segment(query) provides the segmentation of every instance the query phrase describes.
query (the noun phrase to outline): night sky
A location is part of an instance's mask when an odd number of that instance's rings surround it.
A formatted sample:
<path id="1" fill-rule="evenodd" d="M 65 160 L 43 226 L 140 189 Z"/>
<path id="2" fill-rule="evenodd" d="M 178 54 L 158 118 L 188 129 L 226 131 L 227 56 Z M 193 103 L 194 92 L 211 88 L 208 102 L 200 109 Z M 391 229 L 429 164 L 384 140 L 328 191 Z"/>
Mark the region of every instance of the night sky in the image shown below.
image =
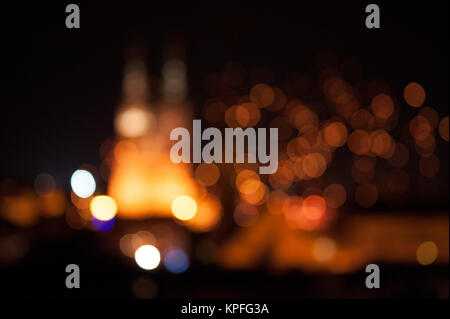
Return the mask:
<path id="1" fill-rule="evenodd" d="M 15 5 L 8 5 L 4 15 L 7 22 L 6 37 L 3 51 L 7 53 L 5 83 L 6 98 L 2 104 L 2 163 L 0 177 L 12 176 L 29 180 L 42 171 L 46 171 L 66 180 L 73 168 L 85 162 L 98 164 L 98 148 L 105 138 L 113 136 L 113 115 L 120 101 L 125 49 L 134 39 L 139 38 L 147 47 L 149 74 L 160 75 L 164 39 L 172 33 L 182 33 L 185 37 L 190 97 L 194 106 L 200 107 L 204 101 L 203 79 L 207 74 L 219 71 L 228 61 L 238 61 L 248 68 L 263 67 L 273 71 L 276 83 L 292 71 L 307 73 L 312 68 L 315 55 L 322 49 L 332 50 L 339 57 L 357 57 L 363 66 L 363 78 L 368 79 L 385 78 L 399 97 L 404 84 L 415 80 L 430 89 L 427 102 L 444 114 L 448 108 L 448 31 L 446 17 L 448 4 L 437 1 L 427 2 L 426 7 L 421 1 L 381 1 L 381 30 L 371 30 L 364 28 L 366 2 L 297 1 L 296 5 L 279 2 L 268 2 L 252 5 L 239 3 L 223 5 L 210 4 L 174 5 L 128 1 L 124 4 L 110 3 L 102 5 L 89 2 L 79 2 L 81 10 L 81 29 L 71 30 L 64 28 L 66 2 Z"/>

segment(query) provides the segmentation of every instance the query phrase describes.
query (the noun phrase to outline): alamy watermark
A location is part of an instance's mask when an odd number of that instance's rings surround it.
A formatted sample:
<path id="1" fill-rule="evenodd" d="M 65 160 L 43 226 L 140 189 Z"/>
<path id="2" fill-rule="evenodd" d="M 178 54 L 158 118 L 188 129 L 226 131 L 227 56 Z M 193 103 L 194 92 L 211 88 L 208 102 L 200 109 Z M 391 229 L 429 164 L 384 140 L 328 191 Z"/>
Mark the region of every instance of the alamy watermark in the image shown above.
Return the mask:
<path id="1" fill-rule="evenodd" d="M 269 142 L 267 142 L 267 128 L 257 128 L 257 133 L 255 128 L 225 128 L 225 141 L 223 142 L 222 132 L 217 128 L 212 127 L 205 129 L 202 133 L 201 120 L 193 120 L 192 155 L 191 160 L 191 134 L 186 128 L 180 127 L 173 129 L 170 135 L 170 140 L 179 141 L 172 146 L 170 153 L 170 158 L 175 163 L 198 163 L 202 162 L 209 163 L 244 163 L 246 153 L 248 163 L 256 163 L 258 159 L 260 164 L 266 164 L 268 165 L 259 167 L 259 174 L 272 174 L 276 172 L 278 168 L 278 128 L 269 128 L 270 133 Z M 207 144 L 202 147 L 202 141 L 209 141 Z"/>

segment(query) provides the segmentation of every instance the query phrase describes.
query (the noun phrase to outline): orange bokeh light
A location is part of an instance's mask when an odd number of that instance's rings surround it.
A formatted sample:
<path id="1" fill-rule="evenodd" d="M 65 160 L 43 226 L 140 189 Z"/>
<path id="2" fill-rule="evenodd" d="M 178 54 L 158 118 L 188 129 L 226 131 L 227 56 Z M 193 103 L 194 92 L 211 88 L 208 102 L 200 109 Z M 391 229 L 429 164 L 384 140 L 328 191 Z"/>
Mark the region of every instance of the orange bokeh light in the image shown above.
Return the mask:
<path id="1" fill-rule="evenodd" d="M 346 143 L 347 139 L 348 133 L 347 129 L 345 125 L 339 122 L 334 122 L 325 126 L 323 130 L 324 137 L 327 144 L 332 147 L 338 147 L 342 146 Z"/>
<path id="2" fill-rule="evenodd" d="M 373 98 L 371 104 L 371 109 L 374 115 L 379 118 L 382 119 L 388 119 L 393 114 L 394 110 L 394 103 L 389 95 L 382 93 L 380 93 Z"/>
<path id="3" fill-rule="evenodd" d="M 404 96 L 405 100 L 410 106 L 415 107 L 419 107 L 424 103 L 426 95 L 424 89 L 420 84 L 415 82 L 411 82 L 405 87 L 404 92 Z"/>

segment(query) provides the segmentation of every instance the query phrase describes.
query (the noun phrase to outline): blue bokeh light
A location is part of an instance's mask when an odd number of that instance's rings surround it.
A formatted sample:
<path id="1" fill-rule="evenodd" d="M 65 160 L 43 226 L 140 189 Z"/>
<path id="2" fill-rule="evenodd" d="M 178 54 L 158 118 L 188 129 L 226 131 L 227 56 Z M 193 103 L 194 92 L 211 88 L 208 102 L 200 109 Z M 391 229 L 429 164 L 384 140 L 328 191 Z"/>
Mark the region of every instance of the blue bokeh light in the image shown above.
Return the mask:
<path id="1" fill-rule="evenodd" d="M 176 274 L 180 274 L 184 272 L 188 269 L 190 264 L 189 259 L 185 252 L 182 249 L 176 248 L 172 249 L 170 249 L 165 255 L 163 261 L 166 268 L 169 272 Z"/>
<path id="2" fill-rule="evenodd" d="M 92 223 L 95 229 L 100 232 L 104 233 L 109 231 L 113 228 L 115 220 L 115 218 L 109 219 L 111 220 L 105 221 L 99 220 L 92 216 Z"/>

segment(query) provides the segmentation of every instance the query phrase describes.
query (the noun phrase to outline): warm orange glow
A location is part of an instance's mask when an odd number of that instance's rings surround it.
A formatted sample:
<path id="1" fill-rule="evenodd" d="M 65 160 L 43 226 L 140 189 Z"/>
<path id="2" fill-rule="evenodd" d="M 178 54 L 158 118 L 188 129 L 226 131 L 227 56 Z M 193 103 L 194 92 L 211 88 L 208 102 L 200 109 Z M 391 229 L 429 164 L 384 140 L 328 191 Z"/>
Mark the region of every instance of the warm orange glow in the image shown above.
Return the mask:
<path id="1" fill-rule="evenodd" d="M 275 98 L 275 94 L 272 88 L 267 85 L 263 84 L 256 84 L 250 91 L 250 97 L 251 101 L 261 108 L 265 108 L 269 106 L 273 103 Z"/>
<path id="2" fill-rule="evenodd" d="M 34 224 L 38 221 L 39 217 L 38 212 L 38 204 L 36 196 L 32 193 L 28 191 L 25 191 L 20 194 L 16 196 L 7 196 L 3 198 L 0 202 L 1 206 L 0 213 L 2 217 L 17 225 L 22 226 L 30 226 Z"/>
<path id="3" fill-rule="evenodd" d="M 95 196 L 91 201 L 90 206 L 90 210 L 93 216 L 97 219 L 103 221 L 107 221 L 112 219 L 116 215 L 118 208 L 116 203 L 114 199 L 109 196 L 101 195 L 99 196 Z"/>
<path id="4" fill-rule="evenodd" d="M 252 227 L 238 230 L 220 247 L 217 255 L 222 266 L 233 269 L 245 269 L 249 270 L 266 266 L 265 262 L 269 259 L 269 268 L 278 270 L 297 269 L 308 272 L 321 271 L 328 271 L 334 273 L 354 273 L 377 260 L 383 260 L 389 263 L 412 264 L 417 263 L 416 251 L 419 243 L 430 240 L 430 233 L 422 230 L 427 229 L 433 229 L 433 241 L 439 249 L 439 253 L 434 255 L 432 245 L 427 244 L 423 250 L 428 251 L 427 255 L 434 258 L 428 258 L 427 263 L 431 261 L 443 266 L 448 265 L 448 216 L 425 216 L 398 214 L 390 216 L 385 216 L 375 213 L 366 212 L 355 216 L 348 216 L 348 223 L 344 223 L 335 238 L 323 237 L 318 233 L 298 231 L 299 227 L 293 227 L 292 218 L 287 226 L 282 215 L 262 214 L 256 223 Z"/>
<path id="5" fill-rule="evenodd" d="M 439 133 L 442 139 L 443 139 L 448 142 L 449 142 L 449 116 L 443 118 L 440 123 L 439 126 Z"/>
<path id="6" fill-rule="evenodd" d="M 430 241 L 426 241 L 428 242 L 424 242 L 418 246 L 416 253 L 417 261 L 422 265 L 429 265 L 431 264 L 437 259 L 438 255 L 438 248 L 437 246 L 434 242 Z"/>
<path id="7" fill-rule="evenodd" d="M 424 141 L 431 133 L 433 129 L 431 124 L 430 123 L 426 117 L 419 115 L 415 117 L 410 121 L 409 129 L 411 136 L 416 140 Z"/>
<path id="8" fill-rule="evenodd" d="M 238 106 L 236 105 L 234 105 L 226 109 L 225 116 L 225 122 L 229 128 L 230 127 L 233 128 L 241 126 L 238 121 L 237 118 L 237 114 Z M 242 119 L 243 114 L 241 112 L 241 121 L 244 121 L 243 117 Z M 249 118 L 249 114 L 247 117 L 247 121 Z"/>
<path id="9" fill-rule="evenodd" d="M 266 203 L 267 208 L 270 213 L 275 215 L 282 214 L 283 212 L 283 208 L 284 204 L 288 197 L 288 195 L 281 191 L 276 190 L 271 192 L 268 199 Z"/>
<path id="10" fill-rule="evenodd" d="M 340 207 L 345 203 L 347 195 L 346 189 L 342 185 L 338 184 L 331 184 L 326 187 L 323 193 L 323 195 L 326 201 L 327 206 L 331 208 L 335 208 L 335 209 Z"/>
<path id="11" fill-rule="evenodd" d="M 190 229 L 197 232 L 205 232 L 213 230 L 217 226 L 220 221 L 222 217 L 222 206 L 219 198 L 211 194 L 207 194 L 198 204 L 198 208 L 197 212 L 192 219 L 186 221 L 185 225 Z"/>
<path id="12" fill-rule="evenodd" d="M 124 137 L 128 137 L 132 138 L 136 137 L 143 136 L 148 133 L 150 129 L 154 126 L 154 117 L 149 110 L 141 106 L 134 106 L 128 106 L 119 111 L 116 117 L 115 122 L 115 127 L 118 134 Z"/>
<path id="13" fill-rule="evenodd" d="M 359 104 L 351 86 L 345 81 L 337 76 L 333 74 L 326 77 L 323 87 L 324 93 L 330 101 L 334 103 L 336 109 L 336 113 L 340 115 L 346 119 L 350 119 L 355 111 L 359 108 Z"/>
<path id="14" fill-rule="evenodd" d="M 371 104 L 371 109 L 374 115 L 379 118 L 382 119 L 388 119 L 393 114 L 394 110 L 394 103 L 389 95 L 382 93 L 380 93 L 373 98 Z"/>
<path id="15" fill-rule="evenodd" d="M 136 162 L 137 159 L 139 155 L 138 150 L 136 144 L 130 141 L 119 141 L 114 148 L 114 156 L 117 162 L 121 165 L 131 165 Z"/>
<path id="16" fill-rule="evenodd" d="M 321 218 L 325 213 L 326 209 L 326 202 L 323 197 L 316 195 L 312 195 L 305 198 L 302 203 L 303 213 L 308 219 L 316 220 Z"/>
<path id="17" fill-rule="evenodd" d="M 239 190 L 242 194 L 247 195 L 253 194 L 258 191 L 261 186 L 262 182 L 257 179 L 250 179 L 252 178 L 245 180 L 240 186 Z"/>
<path id="18" fill-rule="evenodd" d="M 315 195 L 311 195 L 305 206 L 304 203 L 304 199 L 299 196 L 290 196 L 284 201 L 283 210 L 287 225 L 293 229 L 312 230 L 320 228 L 324 224 L 324 220 L 326 207 L 325 200 L 319 198 L 322 197 Z"/>
<path id="19" fill-rule="evenodd" d="M 325 158 L 322 154 L 318 153 L 313 153 L 305 156 L 302 162 L 302 166 L 303 170 L 308 177 L 312 178 L 316 178 L 321 176 L 325 171 L 327 166 L 327 162 Z"/>
<path id="20" fill-rule="evenodd" d="M 351 133 L 348 139 L 347 144 L 350 150 L 351 151 L 356 154 L 361 155 L 367 154 L 370 150 L 371 146 L 371 140 L 369 135 L 366 131 L 359 129 L 357 129 Z"/>
<path id="21" fill-rule="evenodd" d="M 434 153 L 436 146 L 436 141 L 435 137 L 433 133 L 427 135 L 425 139 L 421 140 L 415 140 L 415 146 L 417 153 L 421 155 L 426 157 L 431 155 Z"/>
<path id="22" fill-rule="evenodd" d="M 368 110 L 364 109 L 359 109 L 361 110 L 358 110 L 353 114 L 350 122 L 353 129 L 360 129 L 369 131 L 373 129 L 375 121 L 373 116 Z"/>
<path id="23" fill-rule="evenodd" d="M 317 115 L 307 107 L 302 105 L 298 105 L 291 110 L 289 114 L 289 118 L 296 128 L 300 130 L 304 127 L 308 125 L 312 125 L 314 127 L 318 127 L 316 126 L 320 123 L 319 122 Z"/>
<path id="24" fill-rule="evenodd" d="M 234 211 L 234 219 L 236 223 L 237 224 L 242 227 L 247 227 L 251 226 L 257 222 L 259 215 L 258 209 L 254 206 L 246 203 L 241 203 L 236 206 L 236 207 Z"/>
<path id="25" fill-rule="evenodd" d="M 195 170 L 195 178 L 200 185 L 207 186 L 211 186 L 217 183 L 218 180 L 220 176 L 220 171 L 217 165 L 213 163 L 207 164 L 209 163 L 200 163 Z"/>
<path id="26" fill-rule="evenodd" d="M 410 106 L 415 107 L 419 107 L 424 103 L 425 99 L 425 91 L 424 89 L 420 84 L 415 82 L 411 82 L 405 87 L 404 92 L 404 96 L 405 100 Z"/>
<path id="27" fill-rule="evenodd" d="M 72 190 L 71 193 L 71 200 L 75 207 L 76 207 L 81 210 L 84 210 L 89 209 L 91 200 L 92 200 L 92 196 L 84 198 L 78 197 Z"/>
<path id="28" fill-rule="evenodd" d="M 274 87 L 273 89 L 275 96 L 274 101 L 271 106 L 270 105 L 267 109 L 271 111 L 278 111 L 282 109 L 285 105 L 287 101 L 287 98 L 285 94 L 281 89 Z"/>
<path id="29" fill-rule="evenodd" d="M 435 109 L 429 106 L 425 106 L 427 107 L 422 107 L 419 112 L 419 115 L 425 117 L 428 121 L 433 129 L 437 128 L 437 127 L 439 123 L 439 116 Z"/>
<path id="30" fill-rule="evenodd" d="M 168 155 L 169 146 L 166 139 L 159 138 L 157 135 L 153 137 L 142 138 L 138 143 L 134 143 L 138 149 L 138 156 L 136 156 L 136 150 L 132 147 L 124 147 L 120 150 L 122 161 L 120 162 L 115 157 L 112 167 L 109 181 L 108 190 L 109 195 L 115 199 L 120 208 L 119 215 L 125 218 L 138 219 L 153 216 L 160 216 L 171 217 L 171 205 L 174 199 L 182 195 L 196 196 L 197 192 L 197 184 L 192 177 L 188 164 L 176 164 L 172 163 Z M 123 165 L 124 161 L 128 165 Z"/>
<path id="31" fill-rule="evenodd" d="M 244 182 L 242 189 L 245 191 L 241 192 L 241 198 L 246 202 L 250 204 L 257 205 L 259 205 L 263 203 L 267 200 L 269 193 L 268 187 L 263 183 L 257 180 L 251 180 L 248 180 L 248 182 Z"/>
<path id="32" fill-rule="evenodd" d="M 259 121 L 261 117 L 261 114 L 259 109 L 255 103 L 244 103 L 242 104 L 237 106 L 235 112 L 236 120 L 240 127 L 251 127 L 256 125 Z"/>
<path id="33" fill-rule="evenodd" d="M 298 216 L 303 214 L 302 212 L 302 208 L 303 198 L 299 196 L 288 196 L 283 202 L 283 212 L 287 220 L 294 220 L 298 218 Z"/>
<path id="34" fill-rule="evenodd" d="M 395 150 L 395 143 L 392 137 L 384 130 L 377 130 L 370 133 L 371 143 L 371 151 L 376 155 L 385 158 L 390 158 L 394 154 Z"/>
<path id="35" fill-rule="evenodd" d="M 176 198 L 172 203 L 171 207 L 173 215 L 178 219 L 184 221 L 192 219 L 196 214 L 197 212 L 197 205 L 196 201 L 192 198 L 188 196 L 183 195 Z"/>
<path id="36" fill-rule="evenodd" d="M 145 244 L 154 245 L 156 244 L 156 240 L 153 234 L 147 231 L 139 231 L 134 234 L 127 234 L 121 237 L 119 244 L 120 249 L 123 254 L 128 257 L 133 258 L 137 249 Z"/>
<path id="37" fill-rule="evenodd" d="M 249 181 L 254 180 L 258 181 L 260 180 L 259 175 L 255 172 L 251 170 L 246 169 L 242 169 L 237 175 L 235 180 L 235 184 L 238 190 L 241 191 L 243 188 L 244 183 L 249 183 Z"/>
<path id="38" fill-rule="evenodd" d="M 323 131 L 325 140 L 328 145 L 334 147 L 338 147 L 342 146 L 346 143 L 348 134 L 347 129 L 345 125 L 339 122 L 334 122 L 327 125 L 326 125 Z"/>
<path id="39" fill-rule="evenodd" d="M 66 206 L 66 199 L 65 194 L 61 189 L 57 189 L 41 198 L 41 212 L 44 217 L 55 217 L 60 216 L 64 213 Z"/>
<path id="40" fill-rule="evenodd" d="M 335 241 L 329 238 L 323 237 L 316 239 L 313 245 L 313 253 L 314 259 L 318 261 L 319 262 L 325 262 L 329 261 L 335 256 L 336 252 L 336 245 Z"/>
<path id="41" fill-rule="evenodd" d="M 298 137 L 289 141 L 286 151 L 288 156 L 292 159 L 297 160 L 295 159 L 299 159 L 304 155 L 308 154 L 311 150 L 311 145 L 309 141 L 304 137 Z"/>
<path id="42" fill-rule="evenodd" d="M 279 166 L 278 170 L 273 175 L 272 173 L 269 177 L 269 182 L 273 189 L 278 190 L 284 190 L 288 189 L 291 185 L 294 179 L 294 173 L 292 170 L 285 166 Z"/>

